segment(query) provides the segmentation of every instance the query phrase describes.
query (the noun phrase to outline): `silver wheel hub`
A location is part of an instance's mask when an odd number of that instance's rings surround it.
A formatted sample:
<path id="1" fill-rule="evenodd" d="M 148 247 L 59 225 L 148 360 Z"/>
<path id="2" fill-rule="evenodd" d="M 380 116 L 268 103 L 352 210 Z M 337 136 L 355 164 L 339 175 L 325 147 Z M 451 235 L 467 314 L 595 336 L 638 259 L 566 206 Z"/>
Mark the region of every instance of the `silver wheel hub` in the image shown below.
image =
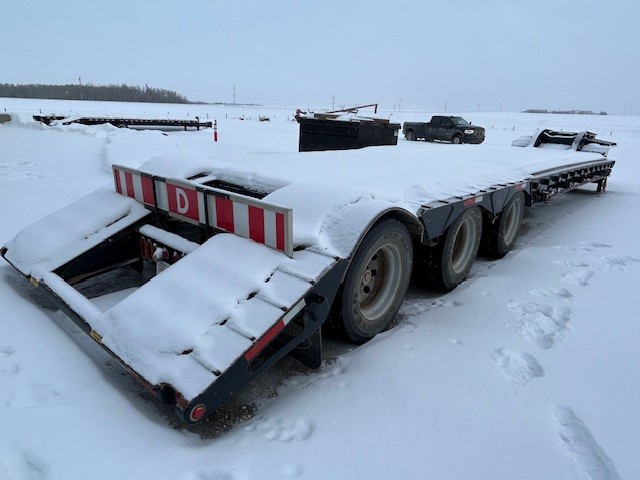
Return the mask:
<path id="1" fill-rule="evenodd" d="M 402 277 L 401 273 L 402 257 L 401 253 L 395 246 L 387 244 L 378 249 L 370 258 L 362 274 L 360 286 L 358 292 L 358 301 L 361 313 L 365 321 L 374 321 L 384 315 L 390 303 L 393 303 L 401 283 Z"/>

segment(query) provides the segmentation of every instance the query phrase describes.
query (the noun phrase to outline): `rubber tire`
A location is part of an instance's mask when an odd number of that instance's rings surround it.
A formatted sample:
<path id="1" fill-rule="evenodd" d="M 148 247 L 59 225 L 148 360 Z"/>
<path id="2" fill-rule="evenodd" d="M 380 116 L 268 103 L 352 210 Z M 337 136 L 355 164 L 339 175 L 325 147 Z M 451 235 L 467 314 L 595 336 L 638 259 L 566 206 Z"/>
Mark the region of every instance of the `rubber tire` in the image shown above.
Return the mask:
<path id="1" fill-rule="evenodd" d="M 465 280 L 476 258 L 482 238 L 482 215 L 479 207 L 473 207 L 464 211 L 447 230 L 444 240 L 439 247 L 434 248 L 430 263 L 432 281 L 445 290 L 451 291 Z"/>
<path id="2" fill-rule="evenodd" d="M 417 139 L 413 130 L 408 130 L 405 135 L 405 139 L 409 141 L 413 141 L 417 140 Z"/>
<path id="3" fill-rule="evenodd" d="M 509 201 L 502 211 L 497 221 L 489 225 L 483 239 L 482 252 L 483 254 L 492 258 L 503 258 L 513 247 L 517 239 L 522 223 L 525 205 L 525 201 L 524 192 L 520 191 Z"/>
<path id="4" fill-rule="evenodd" d="M 413 249 L 411 237 L 406 227 L 399 221 L 391 219 L 382 222 L 369 231 L 361 243 L 352 259 L 343 285 L 340 308 L 341 326 L 349 340 L 359 344 L 364 343 L 388 328 L 394 319 L 405 297 L 409 285 L 413 263 Z M 367 277 L 367 270 L 370 274 L 375 270 L 371 267 L 388 268 L 392 271 L 375 274 Z M 366 293 L 365 288 L 372 284 L 377 294 Z"/>
<path id="5" fill-rule="evenodd" d="M 454 135 L 451 140 L 451 143 L 454 144 L 462 144 L 462 138 L 458 135 Z"/>

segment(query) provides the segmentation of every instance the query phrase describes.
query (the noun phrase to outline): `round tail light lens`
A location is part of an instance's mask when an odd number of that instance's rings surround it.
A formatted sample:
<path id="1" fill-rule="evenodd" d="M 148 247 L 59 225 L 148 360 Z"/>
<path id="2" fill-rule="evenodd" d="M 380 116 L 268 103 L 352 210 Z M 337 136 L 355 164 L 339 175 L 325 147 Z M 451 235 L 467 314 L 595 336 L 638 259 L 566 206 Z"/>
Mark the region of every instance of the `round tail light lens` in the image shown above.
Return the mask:
<path id="1" fill-rule="evenodd" d="M 145 238 L 141 236 L 140 239 L 139 243 L 140 247 L 140 254 L 143 259 L 147 259 L 146 252 L 146 242 Z"/>
<path id="2" fill-rule="evenodd" d="M 152 243 L 150 239 L 147 239 L 146 244 L 146 258 L 150 260 L 153 258 L 154 248 Z"/>
<path id="3" fill-rule="evenodd" d="M 203 418 L 206 411 L 206 408 L 204 404 L 197 404 L 191 411 L 189 417 L 191 421 L 195 422 L 199 421 Z"/>

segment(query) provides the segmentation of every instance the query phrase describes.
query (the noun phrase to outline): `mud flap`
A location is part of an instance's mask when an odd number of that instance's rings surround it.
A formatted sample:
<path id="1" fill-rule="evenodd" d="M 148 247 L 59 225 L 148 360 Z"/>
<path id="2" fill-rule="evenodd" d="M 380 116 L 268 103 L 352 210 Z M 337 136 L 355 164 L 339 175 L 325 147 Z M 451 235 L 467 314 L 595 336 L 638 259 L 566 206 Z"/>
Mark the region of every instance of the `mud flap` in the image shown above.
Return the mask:
<path id="1" fill-rule="evenodd" d="M 320 367 L 322 359 L 322 348 L 321 327 L 290 352 L 290 355 L 306 366 L 312 369 L 316 369 Z"/>

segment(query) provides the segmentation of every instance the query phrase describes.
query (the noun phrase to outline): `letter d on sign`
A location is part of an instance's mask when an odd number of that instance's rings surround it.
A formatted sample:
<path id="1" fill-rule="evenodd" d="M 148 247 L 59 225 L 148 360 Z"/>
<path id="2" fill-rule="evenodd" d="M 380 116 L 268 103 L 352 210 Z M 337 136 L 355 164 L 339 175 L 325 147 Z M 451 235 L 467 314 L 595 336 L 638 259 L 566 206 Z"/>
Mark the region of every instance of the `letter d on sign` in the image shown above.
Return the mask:
<path id="1" fill-rule="evenodd" d="M 168 181 L 167 184 L 167 195 L 168 211 L 175 214 L 185 217 L 198 222 L 200 216 L 198 194 L 197 190 L 184 186 L 180 186 L 173 184 Z"/>
<path id="2" fill-rule="evenodd" d="M 189 210 L 189 201 L 187 195 L 183 189 L 179 188 L 175 188 L 176 196 L 176 202 L 177 212 L 185 216 Z"/>

